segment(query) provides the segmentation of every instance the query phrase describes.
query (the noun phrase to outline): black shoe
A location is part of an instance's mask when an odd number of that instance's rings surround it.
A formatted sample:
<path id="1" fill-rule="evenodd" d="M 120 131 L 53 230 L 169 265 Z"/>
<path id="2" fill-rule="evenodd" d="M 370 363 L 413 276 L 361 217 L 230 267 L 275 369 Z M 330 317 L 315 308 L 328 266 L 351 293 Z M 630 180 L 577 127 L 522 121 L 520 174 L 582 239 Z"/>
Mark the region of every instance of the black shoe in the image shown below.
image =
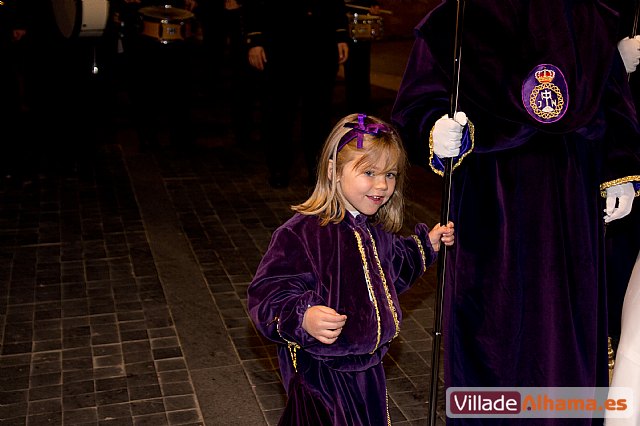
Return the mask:
<path id="1" fill-rule="evenodd" d="M 286 173 L 280 172 L 276 172 L 272 173 L 269 179 L 269 184 L 272 188 L 276 189 L 279 189 L 288 187 L 289 183 L 289 179 Z"/>

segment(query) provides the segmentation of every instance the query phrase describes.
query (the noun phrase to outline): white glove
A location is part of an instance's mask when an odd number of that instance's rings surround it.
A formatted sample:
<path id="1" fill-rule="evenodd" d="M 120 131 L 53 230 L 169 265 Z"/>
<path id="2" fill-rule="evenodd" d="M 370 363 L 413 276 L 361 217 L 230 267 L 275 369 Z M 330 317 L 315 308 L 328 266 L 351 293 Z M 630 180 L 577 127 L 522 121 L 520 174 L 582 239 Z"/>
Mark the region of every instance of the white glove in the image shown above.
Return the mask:
<path id="1" fill-rule="evenodd" d="M 640 35 L 637 35 L 633 38 L 625 38 L 619 41 L 618 45 L 618 49 L 623 60 L 627 73 L 631 73 L 635 71 L 637 66 L 640 62 Z"/>
<path id="2" fill-rule="evenodd" d="M 440 158 L 446 158 L 457 157 L 460 151 L 463 129 L 467 122 L 467 118 L 465 112 L 456 112 L 455 119 L 449 118 L 447 114 L 437 120 L 433 128 L 432 134 L 433 140 L 433 152 Z"/>
<path id="3" fill-rule="evenodd" d="M 634 187 L 632 183 L 622 183 L 624 184 L 615 185 L 606 189 L 606 204 L 604 220 L 607 223 L 625 216 L 630 213 L 635 195 Z"/>

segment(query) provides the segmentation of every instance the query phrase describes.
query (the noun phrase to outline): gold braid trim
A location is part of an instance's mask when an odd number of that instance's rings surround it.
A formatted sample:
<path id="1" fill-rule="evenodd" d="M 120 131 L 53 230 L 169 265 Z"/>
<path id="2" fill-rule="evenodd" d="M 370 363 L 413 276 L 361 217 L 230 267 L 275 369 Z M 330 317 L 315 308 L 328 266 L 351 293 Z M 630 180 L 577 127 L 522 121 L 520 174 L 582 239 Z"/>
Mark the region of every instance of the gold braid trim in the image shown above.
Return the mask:
<path id="1" fill-rule="evenodd" d="M 360 252 L 363 266 L 363 270 L 369 293 L 371 299 L 375 310 L 377 322 L 377 337 L 376 342 L 374 348 L 369 354 L 373 354 L 377 349 L 379 345 L 381 337 L 381 325 L 380 314 L 376 298 L 373 289 L 370 277 L 366 255 L 362 241 L 361 237 L 357 231 L 358 230 L 353 229 L 357 241 L 359 252 Z"/>
<path id="2" fill-rule="evenodd" d="M 422 265 L 422 269 L 423 273 L 426 272 L 426 267 L 427 269 L 426 262 L 426 258 L 424 249 L 422 244 L 418 236 L 414 234 L 410 236 L 415 240 L 421 255 Z"/>
<path id="3" fill-rule="evenodd" d="M 606 193 L 606 189 L 613 186 L 625 183 L 634 182 L 640 182 L 640 175 L 634 175 L 621 178 L 617 179 L 600 184 L 600 193 L 603 198 L 606 198 L 607 194 Z M 635 192 L 635 196 L 640 196 L 640 190 Z"/>
<path id="4" fill-rule="evenodd" d="M 386 406 L 387 426 L 392 426 L 391 419 L 389 412 L 388 391 L 385 386 L 386 405 Z"/>
<path id="5" fill-rule="evenodd" d="M 608 336 L 608 363 L 609 381 L 609 385 L 611 385 L 615 363 L 615 356 L 616 356 L 612 343 L 612 338 Z"/>
<path id="6" fill-rule="evenodd" d="M 395 329 L 396 329 L 394 335 L 390 341 L 397 337 L 400 330 L 398 317 L 397 312 L 390 294 L 386 279 L 378 254 L 374 238 L 369 229 L 367 229 L 372 242 L 372 246 L 374 253 L 375 258 L 387 300 L 388 305 L 393 317 Z"/>
<path id="7" fill-rule="evenodd" d="M 472 152 L 474 148 L 475 132 L 475 127 L 471 121 L 467 120 L 469 128 L 469 133 L 471 142 L 471 146 L 469 150 L 462 154 L 462 156 L 453 164 L 452 171 L 455 170 L 465 157 Z M 432 128 L 429 135 L 429 165 L 433 172 L 440 176 L 444 176 L 444 172 L 441 170 L 439 170 L 433 166 L 433 159 L 435 155 L 433 148 L 434 143 L 433 138 L 433 128 Z"/>
<path id="8" fill-rule="evenodd" d="M 294 368 L 294 370 L 297 374 L 297 352 L 296 352 L 300 347 L 299 345 L 293 342 L 287 342 L 290 355 L 292 359 L 292 363 Z"/>
<path id="9" fill-rule="evenodd" d="M 276 318 L 277 322 L 277 331 L 280 336 L 287 344 L 288 348 L 292 361 L 292 362 L 295 372 L 297 372 L 297 353 L 296 351 L 302 347 L 298 344 L 294 342 L 288 340 L 283 337 L 280 331 L 280 320 L 277 316 Z"/>

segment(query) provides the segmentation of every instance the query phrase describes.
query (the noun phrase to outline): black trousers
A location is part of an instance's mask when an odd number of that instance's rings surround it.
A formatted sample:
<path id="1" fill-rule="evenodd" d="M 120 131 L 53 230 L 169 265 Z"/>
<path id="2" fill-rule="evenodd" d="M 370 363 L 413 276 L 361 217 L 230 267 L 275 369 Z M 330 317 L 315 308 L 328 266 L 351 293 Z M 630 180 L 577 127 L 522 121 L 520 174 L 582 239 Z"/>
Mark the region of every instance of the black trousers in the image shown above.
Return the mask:
<path id="1" fill-rule="evenodd" d="M 304 47 L 289 49 L 267 51 L 268 62 L 265 72 L 265 94 L 263 116 L 265 147 L 267 162 L 271 173 L 283 173 L 288 174 L 295 155 L 296 147 L 293 140 L 299 140 L 309 177 L 315 177 L 318 154 L 331 128 L 331 110 L 333 94 L 338 67 L 337 48 L 335 43 L 322 40 L 315 43 L 311 40 Z M 299 111 L 299 139 L 296 133 L 296 126 Z"/>
<path id="2" fill-rule="evenodd" d="M 351 41 L 349 44 L 349 55 L 348 59 L 344 65 L 345 83 L 345 90 L 348 113 L 372 113 L 371 109 L 371 81 L 370 77 L 371 59 L 371 41 Z"/>
<path id="3" fill-rule="evenodd" d="M 191 74 L 193 54 L 193 46 L 187 41 L 175 41 L 165 44 L 152 37 L 133 33 L 124 43 L 124 52 L 123 71 L 126 75 L 127 86 L 132 106 L 132 116 L 140 138 L 141 145 L 158 145 L 160 132 L 168 132 L 171 144 L 182 148 L 194 143 L 194 130 L 191 115 Z"/>
<path id="4" fill-rule="evenodd" d="M 204 3 L 196 12 L 202 26 L 203 44 L 203 58 L 205 74 L 201 83 L 213 101 L 220 101 L 231 114 L 232 128 L 236 141 L 242 144 L 250 142 L 253 125 L 258 119 L 255 115 L 260 98 L 261 88 L 258 77 L 248 62 L 248 52 L 244 39 L 244 21 L 243 8 L 229 10 L 217 5 Z"/>

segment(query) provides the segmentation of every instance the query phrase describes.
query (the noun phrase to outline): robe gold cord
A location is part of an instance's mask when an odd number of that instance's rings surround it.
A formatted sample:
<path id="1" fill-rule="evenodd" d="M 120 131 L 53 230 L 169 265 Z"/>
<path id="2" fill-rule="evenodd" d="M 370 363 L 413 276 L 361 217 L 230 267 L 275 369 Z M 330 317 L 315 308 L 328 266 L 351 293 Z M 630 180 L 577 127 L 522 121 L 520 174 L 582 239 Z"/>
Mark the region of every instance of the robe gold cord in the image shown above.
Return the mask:
<path id="1" fill-rule="evenodd" d="M 420 240 L 418 236 L 416 235 L 411 235 L 411 236 L 415 241 L 418 247 L 419 251 L 421 255 L 422 265 L 422 273 L 426 272 L 427 265 L 426 264 L 426 258 L 424 249 Z"/>
<path id="2" fill-rule="evenodd" d="M 280 320 L 277 316 L 275 319 L 277 322 L 277 331 L 280 336 L 287 344 L 288 348 L 292 361 L 292 362 L 295 372 L 297 372 L 297 349 L 301 349 L 300 345 L 294 342 L 288 340 L 283 337 L 280 331 Z"/>
<path id="3" fill-rule="evenodd" d="M 381 324 L 380 313 L 377 301 L 371 280 L 367 259 L 361 237 L 358 232 L 354 228 L 354 234 L 356 238 L 361 256 L 363 265 L 363 269 L 369 293 L 376 313 L 377 327 L 377 335 L 375 347 L 370 353 L 374 353 L 380 345 L 381 335 Z M 378 254 L 374 238 L 369 229 L 368 232 L 372 242 L 372 246 L 375 258 L 387 301 L 394 320 L 395 330 L 394 337 L 389 341 L 398 336 L 400 330 L 398 317 L 396 308 L 391 297 L 386 279 Z"/>
<path id="4" fill-rule="evenodd" d="M 377 302 L 371 281 L 369 271 L 366 255 L 362 241 L 362 239 L 358 232 L 354 229 L 353 231 L 357 241 L 359 251 L 361 255 L 365 279 L 369 293 L 371 299 L 375 310 L 377 323 L 377 336 L 375 345 L 373 349 L 369 354 L 373 354 L 377 349 L 379 345 L 381 337 L 381 325 L 380 314 Z"/>
<path id="5" fill-rule="evenodd" d="M 640 175 L 632 175 L 634 176 L 629 176 L 617 179 L 600 184 L 600 192 L 602 197 L 605 198 L 607 197 L 606 189 L 613 186 L 618 185 L 625 183 L 629 183 L 640 182 Z M 640 190 L 635 191 L 635 196 L 640 196 Z"/>
<path id="6" fill-rule="evenodd" d="M 389 291 L 388 285 L 386 279 L 378 254 L 374 238 L 369 229 L 368 232 L 372 242 L 372 246 L 375 258 L 380 275 L 382 283 L 390 310 L 393 316 L 394 324 L 396 330 L 393 337 L 390 341 L 397 337 L 399 333 L 400 329 L 398 317 L 396 309 Z"/>

